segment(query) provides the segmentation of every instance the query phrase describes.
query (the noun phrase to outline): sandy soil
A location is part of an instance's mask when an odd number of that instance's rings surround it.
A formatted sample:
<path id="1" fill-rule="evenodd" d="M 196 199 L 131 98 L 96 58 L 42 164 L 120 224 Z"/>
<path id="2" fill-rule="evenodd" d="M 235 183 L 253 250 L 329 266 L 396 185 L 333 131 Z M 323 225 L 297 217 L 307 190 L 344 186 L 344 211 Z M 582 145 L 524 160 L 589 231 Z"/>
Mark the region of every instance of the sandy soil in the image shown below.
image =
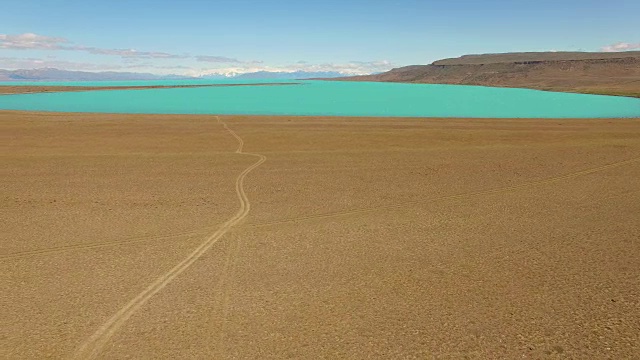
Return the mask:
<path id="1" fill-rule="evenodd" d="M 640 352 L 640 240 L 640 119 L 560 120 L 375 119 L 260 117 L 173 116 L 25 113 L 0 111 L 3 232 L 0 239 L 1 358 L 192 358 L 630 358 Z"/>

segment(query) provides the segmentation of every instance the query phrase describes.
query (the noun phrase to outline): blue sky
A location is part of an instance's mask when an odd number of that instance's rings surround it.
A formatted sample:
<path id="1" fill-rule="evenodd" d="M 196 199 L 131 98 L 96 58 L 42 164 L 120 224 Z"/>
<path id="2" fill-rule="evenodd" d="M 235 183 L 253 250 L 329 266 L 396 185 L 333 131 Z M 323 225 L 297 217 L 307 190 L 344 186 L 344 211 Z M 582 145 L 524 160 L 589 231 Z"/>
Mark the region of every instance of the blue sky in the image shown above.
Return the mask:
<path id="1" fill-rule="evenodd" d="M 435 1 L 427 0 L 324 0 L 320 1 L 288 0 L 275 1 L 241 0 L 208 1 L 200 0 L 167 1 L 163 0 L 94 1 L 60 0 L 39 1 L 25 0 L 6 0 L 0 7 L 0 68 L 53 67 L 82 70 L 145 71 L 159 73 L 201 74 L 215 72 L 243 72 L 259 70 L 328 70 L 361 73 L 386 70 L 398 66 L 429 63 L 438 59 L 472 53 L 524 51 L 598 51 L 602 49 L 617 50 L 640 48 L 640 1 L 624 0 L 595 1 L 589 0 L 484 0 Z"/>

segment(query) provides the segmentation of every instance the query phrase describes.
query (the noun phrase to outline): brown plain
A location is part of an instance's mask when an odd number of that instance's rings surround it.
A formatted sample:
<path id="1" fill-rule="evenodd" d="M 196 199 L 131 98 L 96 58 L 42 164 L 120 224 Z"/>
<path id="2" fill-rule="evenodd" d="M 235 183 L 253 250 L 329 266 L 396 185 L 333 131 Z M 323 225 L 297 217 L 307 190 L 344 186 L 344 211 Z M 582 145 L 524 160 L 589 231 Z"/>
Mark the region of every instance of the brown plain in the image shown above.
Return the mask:
<path id="1" fill-rule="evenodd" d="M 221 118 L 244 142 L 243 152 L 266 155 L 267 161 L 248 174 L 244 186 L 251 208 L 248 216 L 123 323 L 97 355 L 102 358 L 630 358 L 640 353 L 640 119 L 544 120 L 269 117 L 226 116 Z M 235 181 L 257 158 L 238 152 L 238 140 L 211 116 L 63 114 L 0 111 L 3 231 L 0 243 L 1 284 L 0 359 L 70 358 L 104 323 L 158 278 L 167 273 L 239 210 Z"/>

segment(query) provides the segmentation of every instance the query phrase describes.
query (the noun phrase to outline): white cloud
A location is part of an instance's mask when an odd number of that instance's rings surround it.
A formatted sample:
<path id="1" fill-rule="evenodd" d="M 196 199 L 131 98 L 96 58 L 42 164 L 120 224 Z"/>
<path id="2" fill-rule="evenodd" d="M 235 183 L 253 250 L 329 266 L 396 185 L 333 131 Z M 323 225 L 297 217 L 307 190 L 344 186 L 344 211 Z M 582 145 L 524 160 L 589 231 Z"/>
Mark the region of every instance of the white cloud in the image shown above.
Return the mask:
<path id="1" fill-rule="evenodd" d="M 4 49 L 21 50 L 48 50 L 79 51 L 86 52 L 97 55 L 105 55 L 118 56 L 124 58 L 155 59 L 169 59 L 186 58 L 186 55 L 180 55 L 161 52 L 155 52 L 139 51 L 135 49 L 108 49 L 76 45 L 72 45 L 68 39 L 57 37 L 51 37 L 29 33 L 16 35 L 0 34 L 0 48 Z"/>
<path id="2" fill-rule="evenodd" d="M 221 63 L 242 63 L 239 60 L 232 58 L 220 56 L 196 56 L 196 60 L 200 62 Z"/>
<path id="3" fill-rule="evenodd" d="M 640 50 L 640 43 L 633 43 L 620 42 L 613 44 L 602 47 L 601 50 L 605 52 L 616 52 L 621 51 Z"/>
<path id="4" fill-rule="evenodd" d="M 68 70 L 81 70 L 98 71 L 132 69 L 139 71 L 159 73 L 176 72 L 183 75 L 196 76 L 214 74 L 228 75 L 262 71 L 279 72 L 336 72 L 346 75 L 362 75 L 390 70 L 394 66 L 388 61 L 353 61 L 342 63 L 326 63 L 316 64 L 305 61 L 298 61 L 292 64 L 278 65 L 266 65 L 261 61 L 244 61 L 229 57 L 208 55 L 191 55 L 152 51 L 142 51 L 135 49 L 115 49 L 91 47 L 75 44 L 65 38 L 45 36 L 31 33 L 16 35 L 0 34 L 0 49 L 27 50 L 75 51 L 97 55 L 118 57 L 120 61 L 115 64 L 106 64 L 58 60 L 54 57 L 48 56 L 42 59 L 26 58 L 0 58 L 0 68 L 14 69 L 53 68 Z M 169 63 L 163 62 L 158 64 L 157 60 L 169 60 Z M 171 62 L 171 60 L 181 59 L 180 63 Z M 202 64 L 197 67 L 193 61 Z"/>
<path id="5" fill-rule="evenodd" d="M 173 54 L 162 52 L 152 52 L 140 51 L 133 49 L 104 49 L 92 47 L 78 47 L 77 50 L 81 50 L 86 51 L 92 54 L 101 55 L 106 55 L 119 56 L 123 58 L 150 59 L 176 59 L 187 58 L 187 55 L 181 55 Z"/>
<path id="6" fill-rule="evenodd" d="M 56 37 L 51 37 L 39 35 L 31 33 L 25 33 L 17 35 L 0 34 L 0 48 L 5 49 L 16 49 L 20 50 L 33 49 L 58 50 L 63 50 L 67 49 L 63 44 L 69 43 L 67 39 Z"/>
<path id="7" fill-rule="evenodd" d="M 34 58 L 0 57 L 0 69 L 8 69 L 12 70 L 23 69 L 31 69 L 54 68 L 63 70 L 80 71 L 114 71 L 133 70 L 142 72 L 146 72 L 150 70 L 156 70 L 157 73 L 168 73 L 164 70 L 193 70 L 192 68 L 184 65 L 162 66 L 158 66 L 148 62 L 132 64 L 110 64 L 98 63 L 76 62 L 63 60 Z"/>
<path id="8" fill-rule="evenodd" d="M 96 55 L 118 56 L 125 60 L 146 59 L 183 59 L 192 58 L 192 56 L 181 54 L 174 54 L 165 52 L 149 51 L 141 51 L 134 49 L 115 49 L 91 47 L 72 44 L 70 41 L 64 38 L 44 36 L 32 33 L 25 33 L 17 35 L 5 34 L 0 34 L 0 49 L 23 50 L 47 50 L 70 51 L 76 51 L 85 52 Z M 220 56 L 204 56 L 195 56 L 196 61 L 213 62 L 240 63 L 241 61 L 232 58 Z"/>
<path id="9" fill-rule="evenodd" d="M 94 63 L 78 62 L 50 59 L 28 58 L 4 57 L 0 57 L 0 68 L 13 70 L 18 69 L 30 69 L 53 68 L 65 70 L 78 70 L 95 71 L 118 70 L 122 69 L 123 67 L 119 65 L 98 64 Z"/>
<path id="10" fill-rule="evenodd" d="M 259 60 L 245 61 L 238 60 L 238 59 L 221 56 L 207 56 L 202 55 L 194 57 L 199 62 L 215 63 L 226 64 L 234 64 L 253 65 L 261 64 L 264 62 Z"/>

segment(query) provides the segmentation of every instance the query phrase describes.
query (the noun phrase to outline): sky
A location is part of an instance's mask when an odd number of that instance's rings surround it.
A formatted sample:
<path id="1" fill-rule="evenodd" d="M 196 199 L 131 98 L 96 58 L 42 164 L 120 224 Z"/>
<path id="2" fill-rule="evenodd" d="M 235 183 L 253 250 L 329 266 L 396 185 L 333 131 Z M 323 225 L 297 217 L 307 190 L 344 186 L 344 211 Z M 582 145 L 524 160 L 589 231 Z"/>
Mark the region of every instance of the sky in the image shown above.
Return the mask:
<path id="1" fill-rule="evenodd" d="M 353 74 L 379 72 L 406 65 L 427 64 L 439 59 L 468 54 L 525 51 L 611 51 L 640 50 L 640 1 L 636 0 L 456 0 L 207 0 L 81 0 L 4 0 L 0 6 L 0 69 L 53 67 L 66 70 L 150 72 L 160 74 L 202 75 L 218 73 L 239 73 L 257 71 L 334 71 Z"/>

